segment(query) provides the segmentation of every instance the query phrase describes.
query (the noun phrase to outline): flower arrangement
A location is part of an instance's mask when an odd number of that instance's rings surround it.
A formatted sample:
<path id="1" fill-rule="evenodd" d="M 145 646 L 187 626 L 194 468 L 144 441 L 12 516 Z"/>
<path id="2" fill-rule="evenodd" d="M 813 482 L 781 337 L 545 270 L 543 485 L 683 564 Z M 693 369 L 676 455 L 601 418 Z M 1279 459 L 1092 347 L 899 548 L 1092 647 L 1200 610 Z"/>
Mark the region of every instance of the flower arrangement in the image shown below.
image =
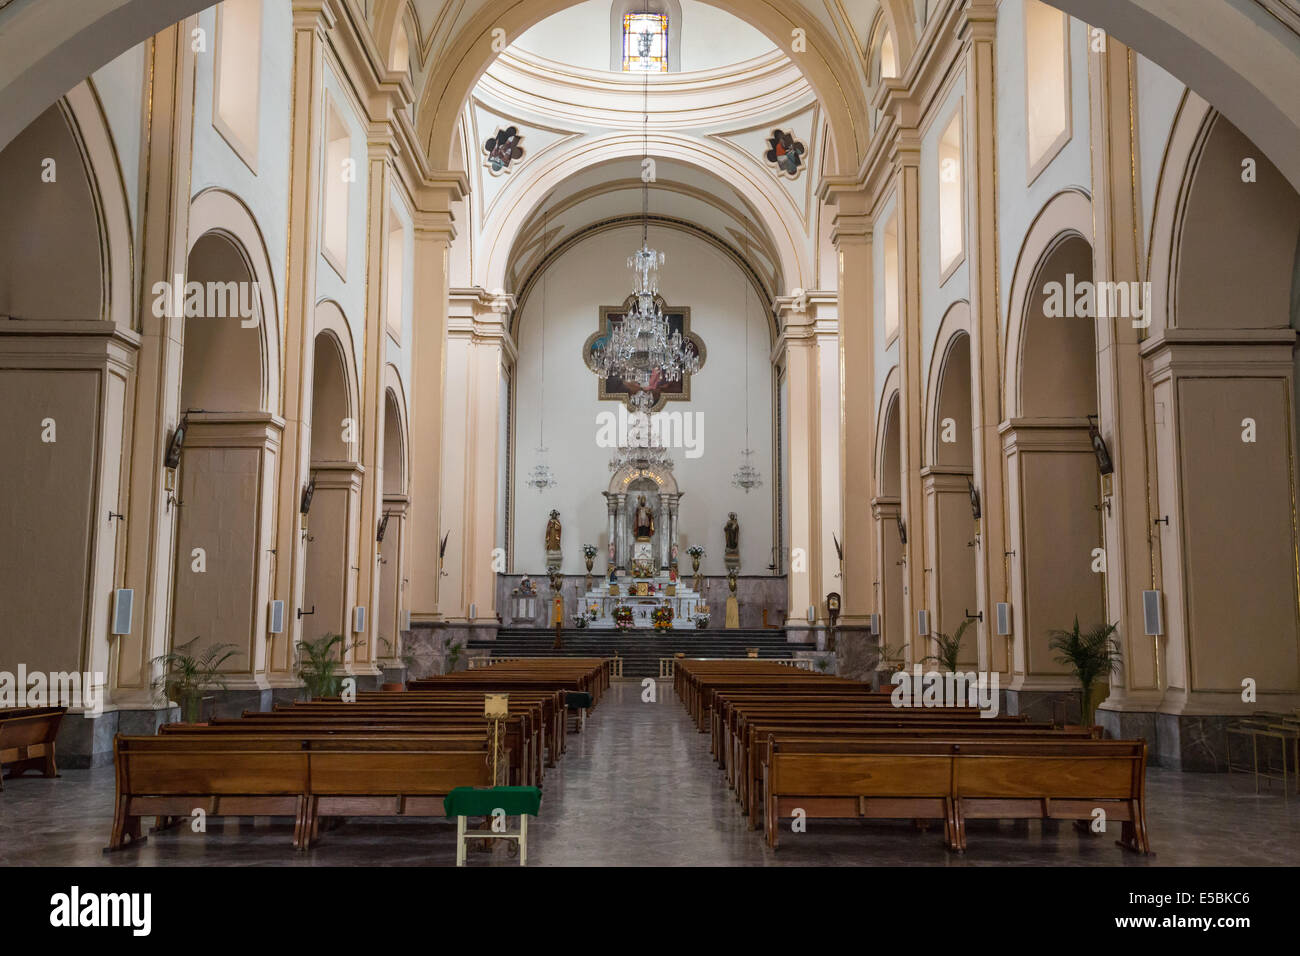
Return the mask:
<path id="1" fill-rule="evenodd" d="M 652 611 L 652 622 L 656 630 L 661 631 L 666 631 L 671 629 L 673 625 L 673 610 L 671 606 L 666 605 L 657 607 Z"/>
<path id="2" fill-rule="evenodd" d="M 698 559 L 704 556 L 706 550 L 702 547 L 697 545 L 687 549 L 687 554 L 693 558 Z"/>
<path id="3" fill-rule="evenodd" d="M 591 618 L 586 611 L 579 611 L 574 615 L 573 622 L 575 628 L 580 629 L 586 629 Z"/>
<path id="4" fill-rule="evenodd" d="M 692 619 L 695 625 L 696 629 L 706 629 L 710 620 L 710 613 L 707 607 L 700 605 L 697 609 Z"/>
<path id="5" fill-rule="evenodd" d="M 614 609 L 613 616 L 614 624 L 619 631 L 626 631 L 632 628 L 634 622 L 632 609 L 625 605 L 621 605 Z"/>
<path id="6" fill-rule="evenodd" d="M 594 559 L 599 552 L 599 549 L 595 546 L 590 544 L 582 545 L 582 551 L 585 558 Z"/>

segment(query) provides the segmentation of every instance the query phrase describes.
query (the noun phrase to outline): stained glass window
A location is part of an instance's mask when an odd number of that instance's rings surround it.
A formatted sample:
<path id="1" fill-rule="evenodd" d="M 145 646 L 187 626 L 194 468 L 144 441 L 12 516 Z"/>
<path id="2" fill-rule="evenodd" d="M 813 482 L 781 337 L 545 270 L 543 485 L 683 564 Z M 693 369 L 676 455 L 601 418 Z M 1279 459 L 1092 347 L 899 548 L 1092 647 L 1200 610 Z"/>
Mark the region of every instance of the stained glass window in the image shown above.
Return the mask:
<path id="1" fill-rule="evenodd" d="M 668 72 L 668 19 L 665 15 L 646 13 L 632 13 L 623 16 L 623 71 Z"/>

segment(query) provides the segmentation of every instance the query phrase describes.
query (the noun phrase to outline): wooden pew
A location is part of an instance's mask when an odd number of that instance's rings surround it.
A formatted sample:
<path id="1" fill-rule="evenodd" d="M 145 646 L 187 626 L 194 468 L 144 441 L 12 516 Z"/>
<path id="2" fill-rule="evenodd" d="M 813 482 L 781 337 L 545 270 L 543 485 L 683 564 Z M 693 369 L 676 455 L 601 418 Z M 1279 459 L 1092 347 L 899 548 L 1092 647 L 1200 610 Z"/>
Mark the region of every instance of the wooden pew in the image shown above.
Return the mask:
<path id="1" fill-rule="evenodd" d="M 0 709 L 0 770 L 7 766 L 10 778 L 19 776 L 30 769 L 40 769 L 46 777 L 58 777 L 55 740 L 67 708 L 63 707 L 24 707 Z M 4 785 L 0 781 L 0 792 Z"/>
<path id="2" fill-rule="evenodd" d="M 188 818 L 196 808 L 211 816 L 289 815 L 295 819 L 293 846 L 305 850 L 317 839 L 321 817 L 443 816 L 443 798 L 457 786 L 483 786 L 491 783 L 484 739 L 477 737 L 367 734 L 301 735 L 210 733 L 172 733 L 151 737 L 116 735 L 114 744 L 117 790 L 115 813 L 108 851 L 142 842 L 141 817 Z"/>
<path id="3" fill-rule="evenodd" d="M 949 849 L 966 850 L 965 820 L 975 818 L 1090 819 L 1095 808 L 1104 809 L 1108 821 L 1123 822 L 1120 845 L 1145 854 L 1150 852 L 1145 822 L 1145 742 L 1053 739 L 967 741 L 954 739 L 884 739 L 830 749 L 822 738 L 789 738 L 772 734 L 764 764 L 764 821 L 769 847 L 777 848 L 780 822 L 800 809 L 810 818 L 942 819 Z"/>

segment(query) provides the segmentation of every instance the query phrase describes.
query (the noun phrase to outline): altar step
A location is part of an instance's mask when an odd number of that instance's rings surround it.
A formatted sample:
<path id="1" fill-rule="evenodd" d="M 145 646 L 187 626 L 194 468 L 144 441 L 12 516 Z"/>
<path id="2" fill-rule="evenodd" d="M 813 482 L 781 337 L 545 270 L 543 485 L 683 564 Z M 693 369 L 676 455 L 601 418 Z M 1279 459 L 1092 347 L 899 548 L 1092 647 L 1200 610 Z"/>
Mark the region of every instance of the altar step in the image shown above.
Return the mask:
<path id="1" fill-rule="evenodd" d="M 469 653 L 503 657 L 607 657 L 617 655 L 623 659 L 624 678 L 658 677 L 660 659 L 682 653 L 689 657 L 716 658 L 745 658 L 749 648 L 756 648 L 761 659 L 790 659 L 795 649 L 807 649 L 809 645 L 788 644 L 784 630 L 772 629 L 748 629 L 656 632 L 652 630 L 612 631 L 594 631 L 590 629 L 564 629 L 562 650 L 554 650 L 555 631 L 537 628 L 502 628 L 494 640 L 469 641 Z"/>

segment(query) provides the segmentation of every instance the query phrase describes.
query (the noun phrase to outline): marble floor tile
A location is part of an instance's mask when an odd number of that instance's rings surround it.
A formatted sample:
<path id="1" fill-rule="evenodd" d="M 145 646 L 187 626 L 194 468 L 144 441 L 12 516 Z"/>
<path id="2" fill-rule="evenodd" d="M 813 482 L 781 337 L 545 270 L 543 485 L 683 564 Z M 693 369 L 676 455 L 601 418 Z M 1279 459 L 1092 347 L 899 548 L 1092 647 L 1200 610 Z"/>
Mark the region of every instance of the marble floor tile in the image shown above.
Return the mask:
<path id="1" fill-rule="evenodd" d="M 969 822 L 967 853 L 953 854 L 944 849 L 941 826 L 919 833 L 909 822 L 809 821 L 806 834 L 784 833 L 779 851 L 768 850 L 760 832 L 752 832 L 709 754 L 707 735 L 698 734 L 682 706 L 663 683 L 656 703 L 642 703 L 640 683 L 615 684 L 581 735 L 569 735 L 567 752 L 546 777 L 541 815 L 530 823 L 529 866 L 668 866 L 891 865 L 990 866 L 1300 865 L 1300 797 L 1285 801 L 1277 791 L 1256 795 L 1248 777 L 1148 769 L 1148 822 L 1155 858 L 1142 858 L 1115 846 L 1114 835 L 1080 835 L 1068 824 Z M 318 846 L 303 854 L 292 849 L 290 821 L 266 818 L 212 821 L 205 835 L 182 827 L 152 836 L 142 847 L 105 855 L 114 798 L 114 769 L 66 770 L 58 780 L 30 777 L 7 781 L 0 795 L 0 865 L 136 866 L 171 865 L 245 866 L 453 865 L 455 826 L 442 820 L 350 820 L 324 833 Z M 489 853 L 470 853 L 470 866 L 516 866 L 503 840 Z"/>

